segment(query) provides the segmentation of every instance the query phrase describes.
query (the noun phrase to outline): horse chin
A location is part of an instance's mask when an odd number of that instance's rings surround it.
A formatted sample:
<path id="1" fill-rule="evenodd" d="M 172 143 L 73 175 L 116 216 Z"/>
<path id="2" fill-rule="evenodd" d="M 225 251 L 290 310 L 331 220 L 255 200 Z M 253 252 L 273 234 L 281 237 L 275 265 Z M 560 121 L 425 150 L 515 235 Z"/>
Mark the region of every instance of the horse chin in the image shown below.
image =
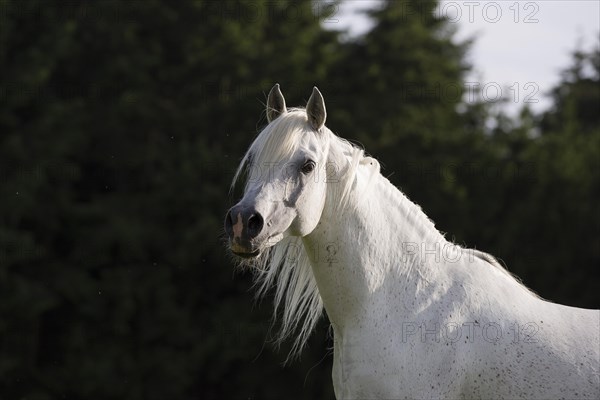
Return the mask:
<path id="1" fill-rule="evenodd" d="M 253 245 L 249 243 L 243 245 L 237 242 L 230 241 L 230 250 L 232 254 L 240 258 L 247 259 L 252 259 L 258 257 L 261 252 L 262 248 L 258 246 Z"/>
<path id="2" fill-rule="evenodd" d="M 260 255 L 261 251 L 259 248 L 258 250 L 257 250 L 250 252 L 237 252 L 232 250 L 232 252 L 234 255 L 244 259 L 252 259 L 256 258 Z"/>

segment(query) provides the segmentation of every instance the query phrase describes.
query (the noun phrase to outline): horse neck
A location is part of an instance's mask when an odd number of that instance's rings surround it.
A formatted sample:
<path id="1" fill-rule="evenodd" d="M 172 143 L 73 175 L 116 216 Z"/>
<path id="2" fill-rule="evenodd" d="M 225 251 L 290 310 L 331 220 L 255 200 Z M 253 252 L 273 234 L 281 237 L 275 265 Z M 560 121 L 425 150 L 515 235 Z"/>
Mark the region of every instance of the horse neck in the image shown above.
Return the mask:
<path id="1" fill-rule="evenodd" d="M 378 166 L 361 165 L 357 171 L 355 183 L 346 206 L 341 211 L 336 208 L 337 199 L 328 199 L 319 226 L 309 235 L 303 239 L 307 249 L 314 249 L 309 254 L 314 275 L 329 318 L 335 327 L 356 323 L 358 319 L 383 313 L 389 306 L 400 307 L 408 313 L 419 309 L 418 301 L 428 302 L 436 285 L 445 280 L 440 275 L 439 257 L 422 257 L 440 249 L 447 242 L 417 205 L 413 203 L 378 172 Z M 389 301 L 392 296 L 396 301 Z M 406 303 L 409 299 L 413 304 Z"/>

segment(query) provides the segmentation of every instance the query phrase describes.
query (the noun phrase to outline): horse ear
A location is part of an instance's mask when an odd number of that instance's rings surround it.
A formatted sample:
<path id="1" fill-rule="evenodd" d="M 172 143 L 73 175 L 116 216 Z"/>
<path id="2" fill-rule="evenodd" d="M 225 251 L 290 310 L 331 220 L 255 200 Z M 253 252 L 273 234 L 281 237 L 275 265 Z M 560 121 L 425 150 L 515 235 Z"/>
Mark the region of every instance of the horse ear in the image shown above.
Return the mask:
<path id="1" fill-rule="evenodd" d="M 308 120 L 312 128 L 318 131 L 325 123 L 326 117 L 327 115 L 324 100 L 322 95 L 315 85 L 311 95 L 308 101 L 306 109 Z"/>
<path id="2" fill-rule="evenodd" d="M 267 119 L 269 123 L 275 119 L 282 114 L 286 113 L 287 111 L 285 100 L 281 91 L 278 82 L 272 88 L 269 93 L 267 101 L 267 110 L 266 108 Z"/>

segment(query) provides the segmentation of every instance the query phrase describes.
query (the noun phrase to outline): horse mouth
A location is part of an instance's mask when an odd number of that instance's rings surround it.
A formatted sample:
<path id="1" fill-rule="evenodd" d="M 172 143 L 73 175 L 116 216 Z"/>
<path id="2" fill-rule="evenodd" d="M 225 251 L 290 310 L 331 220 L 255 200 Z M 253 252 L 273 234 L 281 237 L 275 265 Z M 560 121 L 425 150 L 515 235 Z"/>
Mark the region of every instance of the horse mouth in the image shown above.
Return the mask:
<path id="1" fill-rule="evenodd" d="M 232 254 L 240 258 L 249 259 L 257 257 L 261 253 L 261 248 L 250 243 L 241 244 L 239 240 L 230 240 L 230 250 Z"/>
<path id="2" fill-rule="evenodd" d="M 232 250 L 232 253 L 237 256 L 243 258 L 248 259 L 255 258 L 260 254 L 260 250 L 256 250 L 252 252 L 237 252 Z"/>

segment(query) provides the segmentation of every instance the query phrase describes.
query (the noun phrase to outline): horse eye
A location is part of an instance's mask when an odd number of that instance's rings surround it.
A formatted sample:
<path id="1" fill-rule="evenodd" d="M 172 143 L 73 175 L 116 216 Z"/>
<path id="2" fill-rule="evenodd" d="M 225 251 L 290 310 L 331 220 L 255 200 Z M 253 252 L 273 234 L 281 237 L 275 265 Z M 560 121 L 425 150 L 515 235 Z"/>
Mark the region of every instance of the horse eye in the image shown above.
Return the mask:
<path id="1" fill-rule="evenodd" d="M 311 160 L 307 160 L 304 164 L 301 169 L 301 171 L 303 174 L 307 174 L 313 171 L 315 167 L 315 162 Z"/>

